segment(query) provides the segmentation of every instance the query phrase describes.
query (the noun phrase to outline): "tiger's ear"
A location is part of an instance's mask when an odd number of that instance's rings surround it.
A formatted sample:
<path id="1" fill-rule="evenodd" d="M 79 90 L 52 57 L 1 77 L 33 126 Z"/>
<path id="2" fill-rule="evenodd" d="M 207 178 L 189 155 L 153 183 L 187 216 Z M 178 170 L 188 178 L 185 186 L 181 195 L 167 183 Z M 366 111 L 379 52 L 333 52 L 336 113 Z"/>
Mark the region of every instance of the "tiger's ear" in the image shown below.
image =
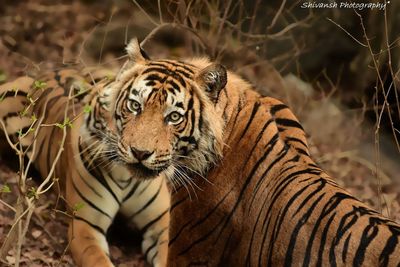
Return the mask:
<path id="1" fill-rule="evenodd" d="M 128 59 L 124 64 L 116 76 L 116 81 L 120 80 L 123 73 L 127 70 L 128 70 L 136 64 L 144 63 L 146 60 L 150 60 L 150 59 L 145 52 L 140 46 L 139 42 L 137 38 L 133 38 L 128 44 L 125 49 L 128 55 Z"/>
<path id="2" fill-rule="evenodd" d="M 207 94 L 211 100 L 215 103 L 221 90 L 226 86 L 227 80 L 227 73 L 226 69 L 223 65 L 219 64 L 212 64 L 200 71 L 201 72 L 197 75 L 196 80 L 202 89 L 204 89 Z"/>
<path id="3" fill-rule="evenodd" d="M 134 62 L 135 63 L 139 62 L 143 62 L 150 59 L 149 58 L 148 56 L 145 52 L 140 46 L 140 44 L 137 38 L 132 38 L 131 40 L 126 47 L 126 50 L 129 57 L 129 60 Z"/>

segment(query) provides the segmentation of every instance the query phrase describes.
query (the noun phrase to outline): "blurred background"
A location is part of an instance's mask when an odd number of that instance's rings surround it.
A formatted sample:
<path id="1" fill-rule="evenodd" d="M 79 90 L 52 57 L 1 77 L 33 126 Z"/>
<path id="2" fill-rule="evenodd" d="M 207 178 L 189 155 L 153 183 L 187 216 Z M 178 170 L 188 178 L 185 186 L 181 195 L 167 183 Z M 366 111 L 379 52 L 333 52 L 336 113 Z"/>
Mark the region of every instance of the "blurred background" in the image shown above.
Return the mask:
<path id="1" fill-rule="evenodd" d="M 125 61 L 124 45 L 134 36 L 144 41 L 143 47 L 151 58 L 178 58 L 198 56 L 207 56 L 222 63 L 248 80 L 264 95 L 275 97 L 287 103 L 299 118 L 306 130 L 314 159 L 346 189 L 387 216 L 400 222 L 400 82 L 400 1 L 388 2 L 385 10 L 371 9 L 358 10 L 336 8 L 332 9 L 302 8 L 306 1 L 267 0 L 187 0 L 156 0 L 152 1 L 128 0 L 103 1 L 87 0 L 72 1 L 50 0 L 3 0 L 0 10 L 0 84 L 22 75 L 35 75 L 40 72 L 71 66 L 83 67 L 98 66 L 116 69 Z M 54 212 L 54 196 L 49 195 L 36 212 L 24 247 L 23 262 L 27 266 L 60 265 L 69 267 L 72 263 L 66 248 L 66 217 Z M 110 235 L 112 240 L 111 253 L 118 266 L 142 266 L 143 262 L 138 247 L 139 241 L 123 239 L 126 234 L 113 229 Z M 12 186 L 17 178 L 8 156 L 9 151 L 3 149 L 0 161 L 0 184 L 6 182 Z M 0 203 L 0 243 L 8 232 L 13 213 Z M 12 205 L 14 200 L 12 194 L 0 193 L 0 197 Z M 365 2 L 385 4 L 385 0 L 366 1 Z M 10 264 L 13 260 L 12 254 L 7 259 Z M 325 0 L 320 3 L 333 3 L 334 1 Z"/>

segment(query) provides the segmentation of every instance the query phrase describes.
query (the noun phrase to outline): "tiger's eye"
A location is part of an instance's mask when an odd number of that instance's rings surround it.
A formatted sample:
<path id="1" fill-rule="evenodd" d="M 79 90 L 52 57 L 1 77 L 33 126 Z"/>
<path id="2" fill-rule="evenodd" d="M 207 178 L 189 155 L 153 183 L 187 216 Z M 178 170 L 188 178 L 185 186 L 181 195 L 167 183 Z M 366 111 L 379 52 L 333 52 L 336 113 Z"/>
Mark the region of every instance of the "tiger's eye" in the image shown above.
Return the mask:
<path id="1" fill-rule="evenodd" d="M 180 113 L 176 112 L 174 112 L 170 113 L 167 117 L 167 121 L 173 124 L 175 124 L 179 122 L 181 120 L 182 116 Z"/>
<path id="2" fill-rule="evenodd" d="M 133 112 L 135 113 L 139 113 L 141 111 L 141 107 L 140 103 L 134 100 L 132 100 L 128 102 L 128 109 Z"/>

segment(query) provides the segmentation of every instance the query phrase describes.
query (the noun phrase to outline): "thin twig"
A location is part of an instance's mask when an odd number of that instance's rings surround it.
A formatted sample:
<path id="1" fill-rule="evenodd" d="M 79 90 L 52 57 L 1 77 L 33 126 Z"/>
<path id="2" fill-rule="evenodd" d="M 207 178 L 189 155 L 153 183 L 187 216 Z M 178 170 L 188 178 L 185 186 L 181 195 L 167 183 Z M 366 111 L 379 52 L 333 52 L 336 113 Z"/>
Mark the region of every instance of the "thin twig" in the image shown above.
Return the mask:
<path id="1" fill-rule="evenodd" d="M 342 30 L 351 38 L 359 44 L 364 47 L 368 47 L 368 46 L 360 41 L 356 38 L 350 33 L 339 24 L 331 19 L 329 18 L 325 18 L 329 21 L 334 24 Z"/>
<path id="2" fill-rule="evenodd" d="M 157 26 L 160 24 L 156 22 L 142 7 L 136 0 L 132 0 L 132 1 L 148 19 L 150 22 L 156 26 Z"/>

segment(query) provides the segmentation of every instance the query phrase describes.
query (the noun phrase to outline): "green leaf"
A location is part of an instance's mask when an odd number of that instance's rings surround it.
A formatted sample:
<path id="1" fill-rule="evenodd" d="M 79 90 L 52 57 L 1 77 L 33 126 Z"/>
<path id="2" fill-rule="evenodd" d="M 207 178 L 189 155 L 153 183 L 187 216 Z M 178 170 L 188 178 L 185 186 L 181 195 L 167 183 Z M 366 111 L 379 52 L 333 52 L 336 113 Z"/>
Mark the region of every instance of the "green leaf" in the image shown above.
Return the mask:
<path id="1" fill-rule="evenodd" d="M 47 86 L 46 82 L 40 81 L 41 80 L 36 80 L 35 82 L 34 80 L 33 88 L 36 89 L 43 89 Z"/>
<path id="2" fill-rule="evenodd" d="M 64 125 L 59 123 L 55 123 L 55 126 L 61 128 L 59 129 L 64 129 L 65 126 Z"/>
<path id="3" fill-rule="evenodd" d="M 76 211 L 80 210 L 81 209 L 85 206 L 85 204 L 81 202 L 76 203 L 73 207 L 73 210 Z"/>
<path id="4" fill-rule="evenodd" d="M 0 192 L 1 193 L 11 193 L 11 191 L 10 187 L 6 184 L 5 184 L 1 187 Z"/>
<path id="5" fill-rule="evenodd" d="M 83 112 L 87 114 L 91 112 L 92 111 L 92 107 L 90 105 L 86 104 L 84 107 Z"/>
<path id="6" fill-rule="evenodd" d="M 23 117 L 27 114 L 28 111 L 26 107 L 21 111 L 20 110 L 19 114 L 22 118 Z"/>
<path id="7" fill-rule="evenodd" d="M 84 84 L 82 84 L 78 86 L 78 90 L 79 89 L 76 95 L 77 96 L 79 96 L 86 93 L 88 89 Z"/>
<path id="8" fill-rule="evenodd" d="M 65 117 L 64 123 L 63 123 L 65 127 L 69 127 L 72 128 L 72 123 L 68 117 L 66 119 Z"/>
<path id="9" fill-rule="evenodd" d="M 28 191 L 27 195 L 29 198 L 33 197 L 37 199 L 38 198 L 36 189 L 35 187 L 31 187 Z"/>

